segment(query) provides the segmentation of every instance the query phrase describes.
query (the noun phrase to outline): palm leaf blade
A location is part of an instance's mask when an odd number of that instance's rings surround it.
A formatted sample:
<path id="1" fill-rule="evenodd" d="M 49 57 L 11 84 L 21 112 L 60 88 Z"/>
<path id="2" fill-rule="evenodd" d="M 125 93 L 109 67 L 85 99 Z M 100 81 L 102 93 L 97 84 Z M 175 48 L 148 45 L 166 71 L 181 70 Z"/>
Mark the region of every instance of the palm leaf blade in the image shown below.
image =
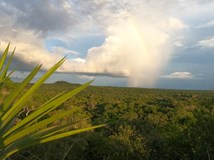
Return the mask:
<path id="1" fill-rule="evenodd" d="M 2 56 L 0 62 L 0 72 L 1 72 L 6 59 L 10 45 L 10 43 L 9 43 Z"/>
<path id="2" fill-rule="evenodd" d="M 4 127 L 4 126 L 12 120 L 12 117 L 14 117 L 20 112 L 23 107 L 28 101 L 29 99 L 32 95 L 42 84 L 48 77 L 49 79 L 49 76 L 55 72 L 65 60 L 64 58 L 61 60 L 56 64 L 34 84 L 20 99 L 10 108 L 8 112 L 5 113 L 2 117 L 2 121 L 4 122 L 2 126 Z"/>
<path id="3" fill-rule="evenodd" d="M 42 107 L 34 112 L 24 119 L 10 130 L 4 135 L 6 136 L 11 133 L 15 130 L 35 121 L 36 121 L 43 116 L 51 111 L 56 108 L 65 101 L 74 95 L 81 91 L 89 85 L 89 84 L 93 82 L 91 81 L 73 90 L 62 95 L 46 104 Z"/>
<path id="4" fill-rule="evenodd" d="M 71 114 L 78 109 L 80 108 L 74 108 L 68 111 L 65 111 L 61 113 L 56 114 L 51 117 L 36 123 L 34 125 L 27 127 L 23 127 L 21 131 L 13 133 L 11 134 L 14 134 L 10 136 L 4 140 L 4 144 L 7 145 L 14 141 L 15 141 L 20 138 L 25 137 L 23 136 L 30 134 L 28 133 L 32 133 L 37 130 L 44 127 L 45 126 L 46 126 L 54 121 L 58 120 Z"/>
<path id="5" fill-rule="evenodd" d="M 2 104 L 0 104 L 0 159 L 5 160 L 14 153 L 20 150 L 25 148 L 36 144 L 40 144 L 59 139 L 69 136 L 101 127 L 106 125 L 101 125 L 83 128 L 72 130 L 73 129 L 72 125 L 76 124 L 84 120 L 80 120 L 69 122 L 69 124 L 63 122 L 63 125 L 57 125 L 53 126 L 53 122 L 61 119 L 74 113 L 78 108 L 76 107 L 71 109 L 71 110 L 59 112 L 59 111 L 55 114 L 46 119 L 40 120 L 44 116 L 55 109 L 61 104 L 73 96 L 81 91 L 94 81 L 91 81 L 70 91 L 63 92 L 57 95 L 46 102 L 35 110 L 28 116 L 19 122 L 15 122 L 18 114 L 29 101 L 30 99 L 42 84 L 64 63 L 65 59 L 64 57 L 49 70 L 35 83 L 27 91 L 23 91 L 27 86 L 30 82 L 40 70 L 42 65 L 37 65 L 32 71 L 20 84 L 17 88 L 4 98 Z M 0 88 L 2 86 L 13 72 L 13 71 L 9 74 L 7 73 L 9 69 L 14 55 L 15 49 L 14 49 L 6 64 L 6 61 L 10 45 L 10 42 L 2 55 L 0 62 Z"/>

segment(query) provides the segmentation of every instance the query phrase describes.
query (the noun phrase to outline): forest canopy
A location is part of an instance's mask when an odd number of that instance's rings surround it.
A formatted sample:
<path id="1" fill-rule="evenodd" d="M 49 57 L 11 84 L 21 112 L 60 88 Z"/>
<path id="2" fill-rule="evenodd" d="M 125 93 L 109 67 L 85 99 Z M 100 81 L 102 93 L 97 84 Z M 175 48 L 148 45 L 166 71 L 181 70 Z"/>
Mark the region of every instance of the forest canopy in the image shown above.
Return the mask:
<path id="1" fill-rule="evenodd" d="M 176 90 L 143 89 L 137 88 L 102 87 L 90 86 L 79 94 L 60 105 L 59 110 L 68 109 L 74 106 L 84 107 L 72 116 L 66 119 L 66 121 L 88 117 L 92 117 L 80 125 L 84 127 L 99 124 L 107 123 L 107 126 L 99 129 L 95 132 L 83 133 L 74 137 L 65 138 L 65 139 L 38 146 L 32 147 L 14 155 L 13 159 L 17 160 L 26 159 L 51 159 L 55 160 L 62 159 L 71 160 L 104 159 L 108 160 L 125 159 L 161 159 L 165 160 L 182 159 L 213 159 L 214 155 L 214 91 L 198 91 Z M 28 105 L 35 108 L 48 99 L 66 89 L 74 89 L 78 84 L 71 84 L 63 82 L 57 82 L 52 84 L 44 84 L 36 93 Z M 12 87 L 6 87 L 6 90 L 10 90 Z M 55 123 L 61 123 L 59 120 Z"/>

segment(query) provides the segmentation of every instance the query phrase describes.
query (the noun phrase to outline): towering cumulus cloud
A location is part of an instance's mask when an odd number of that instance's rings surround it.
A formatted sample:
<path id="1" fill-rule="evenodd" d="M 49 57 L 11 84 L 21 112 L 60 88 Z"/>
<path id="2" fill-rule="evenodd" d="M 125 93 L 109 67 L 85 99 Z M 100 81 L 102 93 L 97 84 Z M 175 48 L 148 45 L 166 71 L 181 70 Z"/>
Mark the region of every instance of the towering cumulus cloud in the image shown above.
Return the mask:
<path id="1" fill-rule="evenodd" d="M 87 69 L 86 72 L 105 73 L 116 76 L 125 76 L 129 77 L 129 84 L 132 86 L 149 86 L 153 84 L 161 68 L 166 62 L 169 56 L 168 46 L 166 44 L 168 39 L 168 35 L 157 28 L 156 24 L 151 25 L 147 23 L 141 23 L 138 18 L 130 16 L 126 19 L 118 20 L 113 24 L 109 26 L 108 34 L 107 37 L 102 45 L 98 47 L 91 48 L 88 53 L 84 67 Z"/>
<path id="2" fill-rule="evenodd" d="M 170 11 L 166 9 L 174 3 L 167 1 L 162 1 L 162 4 L 155 0 L 151 1 L 127 1 L 123 0 L 116 4 L 112 2 L 116 6 L 108 6 L 110 2 L 106 3 L 100 1 L 100 6 L 104 7 L 95 14 L 99 15 L 97 21 L 103 25 L 106 36 L 105 42 L 100 46 L 89 49 L 86 61 L 81 64 L 77 63 L 75 67 L 71 64 L 70 68 L 76 68 L 77 72 L 103 73 L 115 76 L 127 76 L 129 81 L 129 86 L 152 86 L 154 83 L 161 70 L 166 64 L 169 58 L 171 51 L 171 45 L 170 40 L 172 40 L 170 36 L 178 29 L 184 28 L 185 26 L 180 20 L 168 15 Z M 97 3 L 92 5 L 98 5 Z"/>
<path id="3" fill-rule="evenodd" d="M 44 63 L 44 69 L 55 63 L 62 55 L 51 54 L 45 47 L 43 43 L 52 37 L 62 39 L 69 44 L 69 36 L 79 29 L 80 32 L 93 32 L 98 29 L 105 38 L 104 42 L 99 46 L 95 46 L 89 49 L 84 58 L 68 59 L 59 71 L 66 72 L 75 72 L 85 74 L 101 74 L 122 77 L 128 77 L 129 86 L 151 86 L 155 83 L 156 79 L 160 72 L 167 63 L 172 49 L 173 34 L 178 30 L 186 27 L 179 19 L 174 16 L 173 11 L 178 4 L 177 0 L 123 0 L 118 1 L 112 0 L 84 0 L 74 1 L 70 0 L 60 1 L 51 1 L 47 2 L 43 5 L 35 5 L 36 1 L 28 1 L 22 8 L 19 4 L 12 1 L 5 1 L 2 5 L 9 11 L 0 11 L 9 16 L 10 26 L 0 26 L 13 29 L 13 25 L 17 25 L 16 30 L 12 33 L 16 35 L 14 39 L 14 43 L 19 45 L 18 52 L 16 56 L 20 56 L 27 63 L 31 64 L 40 63 L 48 59 L 48 63 Z M 5 42 L 14 35 L 8 34 L 6 39 L 0 39 Z M 30 40 L 26 42 L 26 32 L 33 38 L 28 37 Z M 33 47 L 33 55 L 25 52 L 30 52 Z M 32 18 L 40 15 L 34 21 Z M 37 12 L 37 6 L 40 12 Z M 7 3 L 9 7 L 5 7 Z M 37 42 L 32 40 L 37 39 Z M 47 24 L 44 22 L 48 20 Z M 42 14 L 45 16 L 40 16 Z"/>

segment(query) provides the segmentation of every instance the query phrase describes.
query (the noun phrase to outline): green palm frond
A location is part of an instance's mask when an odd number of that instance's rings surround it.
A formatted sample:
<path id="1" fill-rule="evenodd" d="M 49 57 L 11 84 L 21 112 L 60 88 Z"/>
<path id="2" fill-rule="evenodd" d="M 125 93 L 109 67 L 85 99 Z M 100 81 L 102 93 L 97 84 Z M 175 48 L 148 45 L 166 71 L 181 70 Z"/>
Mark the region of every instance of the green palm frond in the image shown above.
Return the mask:
<path id="1" fill-rule="evenodd" d="M 41 120 L 40 119 L 55 109 L 61 104 L 76 94 L 81 91 L 93 82 L 93 80 L 73 90 L 69 91 L 65 91 L 56 96 L 52 98 L 32 112 L 31 114 L 19 122 L 15 123 L 17 116 L 33 95 L 44 82 L 62 65 L 65 60 L 65 57 L 57 63 L 40 78 L 30 89 L 23 93 L 24 89 L 40 70 L 43 65 L 37 65 L 32 71 L 17 87 L 17 88 L 4 98 L 2 103 L 0 105 L 0 160 L 4 160 L 16 152 L 20 151 L 20 150 L 33 145 L 45 143 L 51 141 L 69 136 L 90 130 L 104 126 L 105 125 L 101 125 L 95 126 L 73 130 L 69 130 L 70 127 L 80 121 L 75 121 L 67 124 L 52 126 L 48 126 L 53 122 L 63 118 L 72 114 L 80 108 L 76 107 L 69 110 L 64 111 L 60 111 L 56 113 L 45 119 Z M 0 60 L 0 87 L 4 84 L 5 80 L 10 76 L 12 72 L 8 74 L 8 70 L 12 61 L 15 50 L 12 53 L 7 60 L 10 45 L 9 43 Z"/>

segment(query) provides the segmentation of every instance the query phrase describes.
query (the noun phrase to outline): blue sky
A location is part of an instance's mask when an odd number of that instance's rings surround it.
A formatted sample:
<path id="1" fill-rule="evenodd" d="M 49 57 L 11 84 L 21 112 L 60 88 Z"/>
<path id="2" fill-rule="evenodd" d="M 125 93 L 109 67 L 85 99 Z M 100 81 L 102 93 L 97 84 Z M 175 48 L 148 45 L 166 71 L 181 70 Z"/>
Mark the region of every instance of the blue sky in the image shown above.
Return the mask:
<path id="1" fill-rule="evenodd" d="M 214 74 L 213 70 L 214 66 L 214 1 L 210 0 L 148 0 L 122 0 L 118 1 L 110 0 L 48 0 L 44 1 L 40 0 L 29 0 L 24 2 L 20 0 L 2 0 L 0 3 L 0 37 L 1 49 L 2 51 L 9 41 L 17 48 L 13 67 L 17 70 L 13 75 L 13 79 L 18 80 L 23 79 L 36 64 L 43 63 L 43 70 L 47 70 L 59 60 L 63 57 L 67 55 L 67 60 L 54 76 L 50 78 L 48 82 L 52 82 L 60 80 L 76 83 L 84 83 L 91 79 L 95 79 L 94 85 L 140 87 L 153 88 L 198 89 L 214 89 Z"/>

